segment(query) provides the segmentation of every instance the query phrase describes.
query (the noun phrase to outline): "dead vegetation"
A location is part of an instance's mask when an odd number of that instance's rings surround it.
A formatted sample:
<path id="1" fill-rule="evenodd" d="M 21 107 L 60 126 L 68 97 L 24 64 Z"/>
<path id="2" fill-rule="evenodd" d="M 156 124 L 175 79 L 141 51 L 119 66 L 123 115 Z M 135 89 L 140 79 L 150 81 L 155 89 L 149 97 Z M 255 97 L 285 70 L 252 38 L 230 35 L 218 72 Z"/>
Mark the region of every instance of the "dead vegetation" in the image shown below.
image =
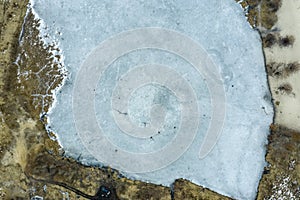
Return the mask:
<path id="1" fill-rule="evenodd" d="M 283 37 L 279 37 L 279 41 L 278 42 L 280 47 L 287 47 L 292 46 L 295 40 L 294 36 L 290 35 Z"/>
<path id="2" fill-rule="evenodd" d="M 177 179 L 173 185 L 174 191 L 175 191 L 174 196 L 174 200 L 230 200 L 231 198 L 223 196 L 218 195 L 217 193 L 210 190 L 206 188 L 199 188 L 197 185 L 190 182 L 184 179 Z"/>
<path id="3" fill-rule="evenodd" d="M 281 5 L 281 0 L 245 0 L 240 2 L 242 6 L 246 11 L 246 15 L 251 26 L 255 28 L 270 30 L 271 30 L 276 23 L 277 21 L 277 16 L 276 12 L 277 12 Z"/>
<path id="4" fill-rule="evenodd" d="M 271 133 L 269 136 L 268 152 L 266 158 L 268 165 L 265 169 L 264 174 L 259 185 L 258 200 L 269 199 L 297 199 L 300 195 L 300 133 L 278 125 L 274 124 L 270 126 Z"/>
<path id="5" fill-rule="evenodd" d="M 295 39 L 294 36 L 290 35 L 284 36 L 285 37 L 279 36 L 279 34 L 275 32 L 271 33 L 263 34 L 262 35 L 262 40 L 264 49 L 265 48 L 270 48 L 274 46 L 275 45 L 277 45 L 282 48 L 285 47 L 291 47 L 294 43 Z"/>
<path id="6" fill-rule="evenodd" d="M 270 33 L 262 37 L 263 47 L 268 48 L 272 47 L 274 45 L 278 42 L 278 36 L 274 34 Z"/>
<path id="7" fill-rule="evenodd" d="M 294 94 L 292 92 L 293 90 L 292 85 L 288 83 L 284 83 L 282 84 L 278 87 L 278 91 L 282 92 L 280 93 L 283 94 L 288 94 L 286 95 Z"/>
<path id="8" fill-rule="evenodd" d="M 290 76 L 295 73 L 297 73 L 300 69 L 300 63 L 298 62 L 294 62 L 286 64 L 287 63 L 280 63 L 272 62 L 266 65 L 268 75 L 275 78 L 286 78 Z"/>

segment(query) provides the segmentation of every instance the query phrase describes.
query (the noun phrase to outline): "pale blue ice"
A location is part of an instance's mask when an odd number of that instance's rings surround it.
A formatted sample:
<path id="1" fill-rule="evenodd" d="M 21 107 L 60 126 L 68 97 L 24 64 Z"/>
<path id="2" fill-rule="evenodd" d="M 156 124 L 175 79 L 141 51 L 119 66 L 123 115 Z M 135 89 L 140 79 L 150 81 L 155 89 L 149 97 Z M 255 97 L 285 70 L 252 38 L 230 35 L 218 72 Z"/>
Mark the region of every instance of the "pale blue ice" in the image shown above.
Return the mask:
<path id="1" fill-rule="evenodd" d="M 180 113 L 176 110 L 178 102 L 171 91 L 166 88 L 157 85 L 147 86 L 135 91 L 134 97 L 130 99 L 129 108 L 133 121 L 141 125 L 149 120 L 149 115 L 139 111 L 154 101 L 161 103 L 166 113 L 166 130 L 152 138 L 142 140 L 130 137 L 118 129 L 110 112 L 110 101 L 111 93 L 119 78 L 134 66 L 150 63 L 158 63 L 171 66 L 188 81 L 193 88 L 199 100 L 200 120 L 201 124 L 197 135 L 189 149 L 176 161 L 163 169 L 147 173 L 122 173 L 127 177 L 169 186 L 178 178 L 184 178 L 220 193 L 238 199 L 255 199 L 258 185 L 265 163 L 266 144 L 270 125 L 273 119 L 273 111 L 264 64 L 264 60 L 259 33 L 249 26 L 242 9 L 234 0 L 147 0 L 87 0 L 83 1 L 65 0 L 34 0 L 33 9 L 48 27 L 42 34 L 48 33 L 50 37 L 58 42 L 65 58 L 64 63 L 69 73 L 64 86 L 57 95 L 57 102 L 49 114 L 51 129 L 56 132 L 67 156 L 78 158 L 80 162 L 90 165 L 110 165 L 110 163 L 99 163 L 84 147 L 76 131 L 72 111 L 72 93 L 75 79 L 81 65 L 91 51 L 103 41 L 112 36 L 121 32 L 136 28 L 149 27 L 160 27 L 177 31 L 191 38 L 202 45 L 219 68 L 224 84 L 226 99 L 226 117 L 222 133 L 216 145 L 209 155 L 203 159 L 198 158 L 199 148 L 207 130 L 211 116 L 210 97 L 204 78 L 199 74 L 193 71 L 189 64 L 174 54 L 158 50 L 137 50 L 119 58 L 105 71 L 106 75 L 102 76 L 95 91 L 96 97 L 96 116 L 103 130 L 108 138 L 121 148 L 134 152 L 148 152 L 160 148 L 172 138 L 176 132 L 173 127 L 180 119 Z M 156 99 L 158 92 L 167 95 L 168 99 Z M 149 97 L 143 97 L 147 92 Z"/>

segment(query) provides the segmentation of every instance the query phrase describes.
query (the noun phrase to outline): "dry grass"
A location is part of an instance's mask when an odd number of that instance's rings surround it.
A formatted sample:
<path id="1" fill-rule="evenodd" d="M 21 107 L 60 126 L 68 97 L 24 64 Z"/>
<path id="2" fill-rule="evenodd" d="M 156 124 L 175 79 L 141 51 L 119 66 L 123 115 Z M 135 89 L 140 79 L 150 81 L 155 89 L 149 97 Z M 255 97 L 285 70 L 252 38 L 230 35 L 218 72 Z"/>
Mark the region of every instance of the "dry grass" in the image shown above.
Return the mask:
<path id="1" fill-rule="evenodd" d="M 266 65 L 267 68 L 267 72 L 269 76 L 276 78 L 286 78 L 290 76 L 295 73 L 297 73 L 300 69 L 300 63 L 298 62 L 294 62 L 286 64 L 287 63 L 280 63 L 272 62 Z"/>
<path id="2" fill-rule="evenodd" d="M 295 40 L 294 36 L 290 35 L 284 37 L 280 37 L 278 42 L 280 47 L 287 47 L 292 46 Z"/>
<path id="3" fill-rule="evenodd" d="M 281 84 L 278 88 L 278 90 L 283 94 L 289 94 L 287 95 L 292 94 L 293 89 L 291 85 L 292 84 L 286 83 Z"/>
<path id="4" fill-rule="evenodd" d="M 266 158 L 268 165 L 265 169 L 265 172 L 260 182 L 258 196 L 258 200 L 268 199 L 272 198 L 277 199 L 295 199 L 300 196 L 300 189 L 299 185 L 300 181 L 300 133 L 297 132 L 278 125 L 271 125 L 271 134 L 269 135 L 269 139 L 268 152 Z"/>

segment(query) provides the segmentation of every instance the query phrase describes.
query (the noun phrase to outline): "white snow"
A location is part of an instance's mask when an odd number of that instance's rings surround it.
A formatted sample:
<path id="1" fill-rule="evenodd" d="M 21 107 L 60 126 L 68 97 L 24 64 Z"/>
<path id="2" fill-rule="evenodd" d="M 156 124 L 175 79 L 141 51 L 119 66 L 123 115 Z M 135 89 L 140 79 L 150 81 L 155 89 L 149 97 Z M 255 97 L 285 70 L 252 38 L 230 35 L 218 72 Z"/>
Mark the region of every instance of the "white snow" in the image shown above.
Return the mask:
<path id="1" fill-rule="evenodd" d="M 69 77 L 65 81 L 60 93 L 57 93 L 55 107 L 51 110 L 49 126 L 57 133 L 67 155 L 78 159 L 83 163 L 93 165 L 110 165 L 120 170 L 127 177 L 164 185 L 170 185 L 176 178 L 185 178 L 195 183 L 237 199 L 254 199 L 259 181 L 265 164 L 265 146 L 273 116 L 273 110 L 268 89 L 260 38 L 257 32 L 250 28 L 239 5 L 235 1 L 205 0 L 188 0 L 184 1 L 158 0 L 145 1 L 137 0 L 103 0 L 99 1 L 95 0 L 78 1 L 70 0 L 34 0 L 33 7 L 36 16 L 40 17 L 47 28 L 42 30 L 44 35 L 56 40 L 62 50 L 64 58 L 64 63 L 69 72 Z M 134 123 L 141 127 L 151 120 L 152 115 L 148 108 L 158 104 L 155 119 L 165 119 L 162 133 L 144 139 L 136 138 L 124 133 L 114 120 L 110 100 L 113 96 L 113 91 L 121 78 L 136 66 L 144 66 L 148 64 L 154 64 L 167 65 L 186 81 L 196 94 L 198 107 L 194 110 L 199 112 L 200 123 L 196 135 L 191 144 L 179 158 L 166 167 L 149 172 L 139 173 L 123 172 L 118 164 L 102 162 L 98 161 L 83 144 L 75 125 L 72 106 L 74 86 L 81 66 L 95 48 L 108 39 L 124 31 L 147 27 L 158 27 L 175 31 L 192 39 L 196 43 L 201 45 L 216 65 L 223 83 L 226 99 L 224 103 L 226 114 L 221 134 L 212 150 L 206 157 L 199 159 L 199 150 L 209 129 L 213 114 L 213 106 L 211 86 L 205 75 L 198 72 L 182 56 L 160 49 L 139 49 L 126 54 L 115 60 L 99 77 L 99 81 L 95 90 L 95 114 L 99 124 L 106 137 L 119 148 L 129 152 L 142 153 L 148 153 L 161 148 L 176 137 L 177 130 L 180 126 L 181 102 L 176 99 L 176 94 L 160 85 L 150 84 L 139 87 L 132 93 L 128 106 L 128 113 Z M 88 117 L 93 114 L 81 109 L 83 114 Z M 190 49 L 182 44 L 186 51 Z M 210 71 L 212 66 L 206 66 Z M 98 146 L 100 153 L 102 146 Z M 137 37 L 136 41 L 142 38 Z"/>
<path id="2" fill-rule="evenodd" d="M 274 184 L 273 182 L 273 186 L 272 190 L 273 194 L 267 199 L 269 200 L 296 200 L 297 198 L 296 194 L 292 193 L 294 192 L 290 190 L 291 186 L 290 187 L 291 182 L 291 178 L 288 176 L 284 177 L 277 178 L 280 180 L 277 180 Z"/>

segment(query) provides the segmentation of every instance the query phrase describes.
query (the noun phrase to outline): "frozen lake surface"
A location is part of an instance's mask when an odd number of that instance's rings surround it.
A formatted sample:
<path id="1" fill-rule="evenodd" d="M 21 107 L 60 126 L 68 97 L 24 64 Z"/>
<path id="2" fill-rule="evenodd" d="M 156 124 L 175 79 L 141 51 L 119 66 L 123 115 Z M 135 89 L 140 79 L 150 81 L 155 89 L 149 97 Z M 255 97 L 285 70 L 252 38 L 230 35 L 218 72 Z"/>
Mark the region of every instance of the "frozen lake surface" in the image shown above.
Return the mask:
<path id="1" fill-rule="evenodd" d="M 55 131 L 67 155 L 78 159 L 82 163 L 90 165 L 107 165 L 117 169 L 127 177 L 169 186 L 176 178 L 184 178 L 223 194 L 239 199 L 255 199 L 257 188 L 265 163 L 264 157 L 269 127 L 273 118 L 273 110 L 268 89 L 260 38 L 257 32 L 250 28 L 242 9 L 235 1 L 205 0 L 189 0 L 185 1 L 155 0 L 148 1 L 134 0 L 88 0 L 84 1 L 36 0 L 32 4 L 34 11 L 47 27 L 41 34 L 45 41 L 56 40 L 63 51 L 64 63 L 70 74 L 58 94 L 56 103 L 49 114 L 51 129 Z"/>

